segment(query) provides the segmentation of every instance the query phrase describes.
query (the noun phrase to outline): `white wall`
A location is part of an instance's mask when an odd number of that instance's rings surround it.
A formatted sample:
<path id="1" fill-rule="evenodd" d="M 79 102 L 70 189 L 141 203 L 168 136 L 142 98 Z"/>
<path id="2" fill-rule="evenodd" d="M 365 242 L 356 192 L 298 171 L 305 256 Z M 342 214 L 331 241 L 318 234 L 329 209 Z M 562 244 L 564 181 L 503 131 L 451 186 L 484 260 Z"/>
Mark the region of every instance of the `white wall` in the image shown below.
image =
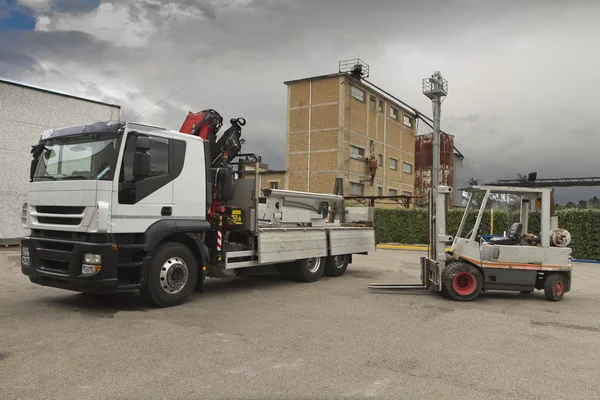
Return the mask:
<path id="1" fill-rule="evenodd" d="M 0 82 L 0 243 L 19 238 L 29 233 L 21 227 L 21 214 L 22 204 L 26 201 L 31 157 L 31 147 L 37 143 L 42 132 L 47 129 L 80 124 L 97 121 L 120 120 L 120 106 L 109 105 L 49 92 L 3 81 Z"/>

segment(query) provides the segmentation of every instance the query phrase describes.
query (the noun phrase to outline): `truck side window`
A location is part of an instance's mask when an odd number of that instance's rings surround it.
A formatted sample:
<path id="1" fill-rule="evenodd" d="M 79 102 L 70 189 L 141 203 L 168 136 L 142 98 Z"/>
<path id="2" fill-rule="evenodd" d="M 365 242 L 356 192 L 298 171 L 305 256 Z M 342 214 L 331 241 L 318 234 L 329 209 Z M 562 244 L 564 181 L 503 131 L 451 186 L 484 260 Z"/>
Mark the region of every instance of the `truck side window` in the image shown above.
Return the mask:
<path id="1" fill-rule="evenodd" d="M 168 139 L 161 138 L 157 137 L 152 137 L 153 141 L 152 148 L 148 152 L 151 156 L 151 176 L 158 176 L 168 174 L 170 173 L 169 168 L 169 154 Z"/>
<path id="2" fill-rule="evenodd" d="M 133 163 L 135 151 L 135 138 L 138 134 L 134 133 L 127 136 L 119 178 L 119 193 L 118 195 L 120 204 L 134 204 L 153 192 L 159 189 L 171 180 L 171 169 L 170 144 L 169 139 L 151 135 L 147 135 L 153 139 L 152 147 L 148 152 L 151 156 L 151 163 L 150 176 L 138 182 L 134 182 L 133 171 Z"/>

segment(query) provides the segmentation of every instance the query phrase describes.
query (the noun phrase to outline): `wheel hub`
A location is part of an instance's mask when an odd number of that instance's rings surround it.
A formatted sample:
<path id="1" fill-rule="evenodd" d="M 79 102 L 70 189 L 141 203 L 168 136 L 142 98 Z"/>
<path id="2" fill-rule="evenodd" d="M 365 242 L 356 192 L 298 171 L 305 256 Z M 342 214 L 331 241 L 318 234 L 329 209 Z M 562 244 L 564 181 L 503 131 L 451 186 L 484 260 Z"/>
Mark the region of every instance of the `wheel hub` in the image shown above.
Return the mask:
<path id="1" fill-rule="evenodd" d="M 335 256 L 334 261 L 336 268 L 342 268 L 344 265 L 346 261 L 346 255 L 337 255 L 339 256 Z"/>
<path id="2" fill-rule="evenodd" d="M 163 290 L 170 294 L 175 294 L 182 290 L 188 279 L 188 268 L 185 262 L 180 257 L 172 257 L 165 262 L 161 268 L 160 277 L 160 283 Z"/>
<path id="3" fill-rule="evenodd" d="M 465 272 L 459 272 L 455 277 L 453 281 L 453 285 L 454 289 L 458 294 L 463 295 L 468 295 L 472 293 L 475 289 L 475 280 L 472 274 Z"/>
<path id="4" fill-rule="evenodd" d="M 563 290 L 563 283 L 561 281 L 557 281 L 555 285 L 556 289 L 556 295 L 559 296 L 562 294 Z"/>
<path id="5" fill-rule="evenodd" d="M 319 257 L 315 258 L 313 258 L 308 260 L 308 268 L 311 273 L 316 273 L 320 267 L 321 262 L 321 258 Z"/>

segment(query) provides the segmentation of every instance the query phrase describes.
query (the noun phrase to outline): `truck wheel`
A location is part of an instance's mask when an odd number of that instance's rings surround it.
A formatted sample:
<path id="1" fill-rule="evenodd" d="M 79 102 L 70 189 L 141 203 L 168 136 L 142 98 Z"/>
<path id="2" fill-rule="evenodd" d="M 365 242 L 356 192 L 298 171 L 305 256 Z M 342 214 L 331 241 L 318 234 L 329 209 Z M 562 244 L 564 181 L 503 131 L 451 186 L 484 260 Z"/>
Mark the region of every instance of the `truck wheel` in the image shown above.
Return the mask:
<path id="1" fill-rule="evenodd" d="M 544 285 L 545 298 L 550 301 L 561 301 L 564 295 L 565 283 L 564 277 L 561 274 L 555 273 L 547 276 L 545 280 Z"/>
<path id="2" fill-rule="evenodd" d="M 347 269 L 349 262 L 349 255 L 338 255 L 336 256 L 329 257 L 326 259 L 325 270 L 325 274 L 332 277 L 338 277 L 344 274 Z"/>
<path id="3" fill-rule="evenodd" d="M 161 245 L 153 255 L 151 265 L 148 272 L 147 283 L 141 290 L 142 295 L 150 304 L 160 307 L 168 307 L 178 305 L 184 302 L 187 298 L 194 290 L 197 280 L 198 273 L 196 260 L 192 252 L 185 246 L 179 243 L 172 242 L 168 242 Z"/>
<path id="4" fill-rule="evenodd" d="M 306 282 L 314 282 L 319 280 L 323 274 L 325 269 L 326 257 L 314 257 L 314 258 L 298 260 L 287 268 L 289 268 L 289 277 L 295 281 Z"/>
<path id="5" fill-rule="evenodd" d="M 442 284 L 444 290 L 450 298 L 459 301 L 470 301 L 479 296 L 483 288 L 483 278 L 481 272 L 475 267 L 469 264 L 461 262 L 456 262 L 450 264 L 444 268 L 442 275 Z"/>

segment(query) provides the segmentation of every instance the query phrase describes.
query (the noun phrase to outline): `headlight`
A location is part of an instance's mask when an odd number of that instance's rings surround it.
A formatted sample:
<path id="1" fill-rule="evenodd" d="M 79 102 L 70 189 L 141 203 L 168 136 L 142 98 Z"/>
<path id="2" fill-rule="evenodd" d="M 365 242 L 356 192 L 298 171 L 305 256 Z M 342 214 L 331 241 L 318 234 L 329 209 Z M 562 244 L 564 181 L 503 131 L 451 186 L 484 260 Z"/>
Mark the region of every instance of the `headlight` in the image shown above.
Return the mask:
<path id="1" fill-rule="evenodd" d="M 22 207 L 22 224 L 25 228 L 27 223 L 28 209 L 28 204 L 29 203 L 25 202 Z"/>
<path id="2" fill-rule="evenodd" d="M 82 267 L 82 274 L 85 275 L 91 275 L 95 274 L 101 270 L 101 266 L 99 265 L 93 265 L 83 264 Z"/>
<path id="3" fill-rule="evenodd" d="M 22 246 L 21 249 L 21 264 L 24 266 L 29 266 L 30 262 L 29 251 L 29 247 L 25 246 Z"/>
<path id="4" fill-rule="evenodd" d="M 87 253 L 85 254 L 84 255 L 84 262 L 87 264 L 101 264 L 101 255 L 99 254 Z"/>

